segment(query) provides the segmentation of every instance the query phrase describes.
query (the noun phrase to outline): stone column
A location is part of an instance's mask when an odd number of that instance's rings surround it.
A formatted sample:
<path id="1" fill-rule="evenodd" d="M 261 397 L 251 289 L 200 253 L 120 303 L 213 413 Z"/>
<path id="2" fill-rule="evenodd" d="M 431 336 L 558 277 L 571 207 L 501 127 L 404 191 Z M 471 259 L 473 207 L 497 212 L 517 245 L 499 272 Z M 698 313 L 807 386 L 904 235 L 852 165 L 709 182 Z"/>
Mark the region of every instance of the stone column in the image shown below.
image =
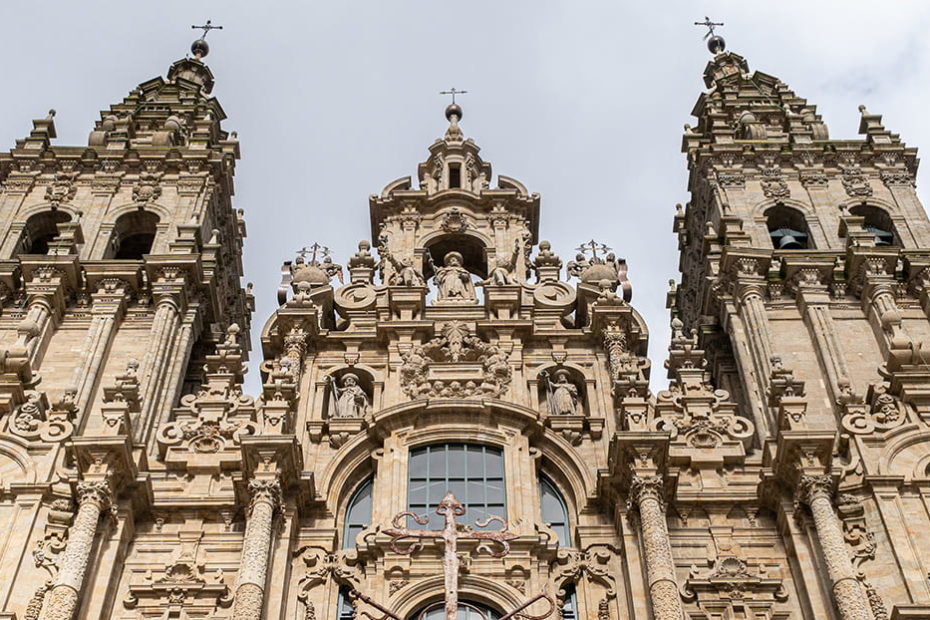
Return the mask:
<path id="1" fill-rule="evenodd" d="M 262 616 L 263 603 L 269 557 L 272 541 L 272 530 L 274 514 L 281 504 L 281 492 L 280 483 L 276 480 L 250 480 L 249 485 L 251 501 L 243 545 L 232 616 L 233 620 L 259 620 Z"/>
<path id="2" fill-rule="evenodd" d="M 82 587 L 101 513 L 111 504 L 111 493 L 109 485 L 106 481 L 80 481 L 77 486 L 79 507 L 74 521 L 69 530 L 67 545 L 61 557 L 60 563 L 61 567 L 53 587 L 47 596 L 41 612 L 40 620 L 71 620 L 78 606 L 78 596 Z"/>
<path id="3" fill-rule="evenodd" d="M 51 303 L 45 296 L 37 295 L 31 297 L 28 303 L 28 309 L 24 319 L 23 324 L 29 325 L 30 330 L 34 325 L 35 335 L 28 343 L 27 348 L 31 364 L 36 367 L 40 353 L 50 336 L 50 326 L 52 322 L 53 310 Z"/>
<path id="4" fill-rule="evenodd" d="M 668 533 L 663 495 L 663 481 L 660 475 L 645 477 L 635 476 L 632 485 L 630 493 L 631 500 L 639 509 L 647 572 L 648 587 L 655 620 L 683 620 L 683 611 L 675 573 Z"/>
<path id="5" fill-rule="evenodd" d="M 801 291 L 798 296 L 799 304 L 806 322 L 813 336 L 816 346 L 816 351 L 826 372 L 828 388 L 835 402 L 843 396 L 842 390 L 850 385 L 848 369 L 842 349 L 836 335 L 836 328 L 826 296 L 826 292 L 808 291 Z"/>
<path id="6" fill-rule="evenodd" d="M 152 439 L 157 429 L 168 423 L 173 409 L 178 403 L 189 362 L 195 339 L 195 328 L 200 320 L 199 311 L 195 304 L 188 310 L 181 324 L 174 344 L 171 349 L 174 353 L 165 374 L 164 387 L 160 394 L 157 410 L 153 410 L 151 416 L 155 423 L 148 425 L 148 434 L 143 438 L 143 442 L 150 442 L 149 448 L 150 454 L 154 455 L 158 453 L 158 443 Z"/>
<path id="7" fill-rule="evenodd" d="M 812 513 L 819 542 L 832 586 L 834 600 L 842 620 L 870 620 L 871 616 L 861 588 L 855 576 L 855 571 L 849 557 L 840 523 L 834 511 L 832 500 L 833 482 L 829 475 L 803 475 L 799 483 L 798 494 L 801 501 L 808 505 Z"/>

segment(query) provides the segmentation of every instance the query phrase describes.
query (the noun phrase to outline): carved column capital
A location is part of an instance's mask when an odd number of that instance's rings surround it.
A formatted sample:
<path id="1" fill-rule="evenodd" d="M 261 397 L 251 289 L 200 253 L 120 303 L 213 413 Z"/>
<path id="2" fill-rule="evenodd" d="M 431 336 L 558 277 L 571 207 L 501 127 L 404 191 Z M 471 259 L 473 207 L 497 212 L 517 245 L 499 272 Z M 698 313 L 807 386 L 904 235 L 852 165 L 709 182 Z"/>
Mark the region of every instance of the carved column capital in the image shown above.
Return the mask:
<path id="1" fill-rule="evenodd" d="M 796 497 L 800 502 L 810 506 L 814 500 L 820 497 L 825 498 L 832 503 L 832 498 L 834 490 L 833 478 L 826 474 L 816 475 L 802 474 L 799 480 L 796 491 Z"/>
<path id="2" fill-rule="evenodd" d="M 249 509 L 250 513 L 254 512 L 255 508 L 258 503 L 265 503 L 271 506 L 272 511 L 277 511 L 283 505 L 283 497 L 280 483 L 277 479 L 269 480 L 263 480 L 253 479 L 249 481 L 248 488 L 251 499 Z"/>
<path id="3" fill-rule="evenodd" d="M 652 499 L 658 502 L 663 511 L 665 510 L 664 493 L 664 484 L 663 475 L 644 476 L 634 475 L 631 483 L 629 495 L 631 505 L 638 507 L 645 501 Z"/>

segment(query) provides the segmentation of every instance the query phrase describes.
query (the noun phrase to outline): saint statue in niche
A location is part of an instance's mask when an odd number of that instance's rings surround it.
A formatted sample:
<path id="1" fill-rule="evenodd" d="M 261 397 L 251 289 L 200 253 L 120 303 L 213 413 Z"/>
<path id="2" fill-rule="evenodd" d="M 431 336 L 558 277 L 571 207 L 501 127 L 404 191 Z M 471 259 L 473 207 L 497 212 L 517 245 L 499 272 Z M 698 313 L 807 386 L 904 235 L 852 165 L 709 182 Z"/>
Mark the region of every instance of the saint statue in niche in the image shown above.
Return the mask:
<path id="1" fill-rule="evenodd" d="M 468 302 L 476 301 L 475 291 L 470 272 L 463 267 L 463 256 L 458 252 L 452 251 L 445 255 L 442 267 L 437 267 L 429 254 L 427 254 L 429 262 L 435 272 L 434 279 L 438 290 L 437 301 Z"/>
<path id="2" fill-rule="evenodd" d="M 329 376 L 332 389 L 332 394 L 330 399 L 329 414 L 331 418 L 359 418 L 364 416 L 369 406 L 368 396 L 360 385 L 358 376 L 353 373 L 346 373 L 341 378 L 341 387 L 333 376 Z"/>
<path id="3" fill-rule="evenodd" d="M 547 383 L 549 411 L 551 415 L 580 415 L 580 399 L 578 387 L 569 381 L 569 372 L 565 370 L 560 370 L 555 373 L 555 381 L 551 380 L 548 372 L 543 371 L 541 375 Z"/>

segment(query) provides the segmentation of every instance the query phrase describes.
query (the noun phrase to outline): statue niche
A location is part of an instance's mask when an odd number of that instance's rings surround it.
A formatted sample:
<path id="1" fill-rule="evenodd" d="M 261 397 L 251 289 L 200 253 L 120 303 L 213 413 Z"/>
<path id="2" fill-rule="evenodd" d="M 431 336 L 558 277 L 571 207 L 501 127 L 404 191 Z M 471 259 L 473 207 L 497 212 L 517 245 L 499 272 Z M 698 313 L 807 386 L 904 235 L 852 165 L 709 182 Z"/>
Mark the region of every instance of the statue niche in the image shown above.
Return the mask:
<path id="1" fill-rule="evenodd" d="M 478 297 L 473 276 L 483 280 L 488 277 L 488 269 L 485 244 L 474 236 L 466 234 L 443 234 L 427 243 L 424 250 L 417 249 L 417 253 L 423 252 L 424 268 L 423 274 L 426 280 L 431 280 L 435 287 L 436 305 L 474 305 L 478 303 Z"/>
<path id="2" fill-rule="evenodd" d="M 583 380 L 579 382 L 568 369 L 561 368 L 550 374 L 547 370 L 540 371 L 540 376 L 542 387 L 545 391 L 545 400 L 549 415 L 556 416 L 583 416 L 585 412 L 584 401 Z"/>
<path id="3" fill-rule="evenodd" d="M 364 418 L 371 409 L 371 399 L 370 395 L 371 381 L 364 381 L 369 389 L 365 389 L 360 375 L 353 372 L 344 372 L 339 376 L 327 375 L 329 383 L 329 395 L 327 405 L 327 415 L 329 419 L 351 419 Z"/>

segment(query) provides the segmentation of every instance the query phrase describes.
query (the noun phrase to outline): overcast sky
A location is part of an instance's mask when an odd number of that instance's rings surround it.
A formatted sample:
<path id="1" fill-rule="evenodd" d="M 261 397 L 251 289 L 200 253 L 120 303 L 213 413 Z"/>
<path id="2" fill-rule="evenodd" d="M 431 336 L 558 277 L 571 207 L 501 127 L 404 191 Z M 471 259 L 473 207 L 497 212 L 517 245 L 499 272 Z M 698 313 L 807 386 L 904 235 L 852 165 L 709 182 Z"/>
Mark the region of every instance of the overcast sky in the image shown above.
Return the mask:
<path id="1" fill-rule="evenodd" d="M 459 100 L 464 109 L 463 131 L 475 140 L 495 171 L 516 178 L 542 196 L 540 233 L 566 261 L 576 245 L 594 236 L 628 259 L 634 290 L 633 302 L 650 325 L 655 388 L 665 383 L 662 366 L 668 342 L 668 314 L 663 304 L 668 278 L 678 278 L 676 240 L 671 230 L 675 202 L 687 202 L 685 157 L 680 152 L 682 127 L 703 87 L 701 74 L 710 57 L 693 22 L 707 15 L 721 22 L 729 50 L 745 55 L 751 68 L 777 76 L 820 109 L 834 139 L 856 137 L 859 103 L 884 116 L 885 125 L 911 145 L 930 148 L 930 36 L 930 1 L 665 0 L 660 1 L 508 0 L 361 0 L 303 1 L 160 0 L 155 2 L 1 0 L 5 56 L 0 114 L 0 145 L 6 148 L 30 132 L 31 121 L 55 107 L 59 144 L 83 145 L 100 110 L 122 99 L 136 84 L 165 73 L 170 63 L 186 54 L 195 35 L 190 26 L 210 18 L 225 29 L 210 33 L 211 52 L 206 61 L 217 77 L 214 92 L 229 116 L 224 128 L 238 131 L 243 155 L 237 167 L 235 206 L 246 211 L 245 280 L 255 282 L 251 392 L 258 393 L 259 332 L 274 308 L 280 263 L 315 240 L 334 248 L 336 262 L 344 263 L 358 240 L 370 237 L 367 198 L 395 178 L 414 174 L 430 143 L 444 132 L 446 98 L 436 93 L 452 86 L 470 91 Z"/>

